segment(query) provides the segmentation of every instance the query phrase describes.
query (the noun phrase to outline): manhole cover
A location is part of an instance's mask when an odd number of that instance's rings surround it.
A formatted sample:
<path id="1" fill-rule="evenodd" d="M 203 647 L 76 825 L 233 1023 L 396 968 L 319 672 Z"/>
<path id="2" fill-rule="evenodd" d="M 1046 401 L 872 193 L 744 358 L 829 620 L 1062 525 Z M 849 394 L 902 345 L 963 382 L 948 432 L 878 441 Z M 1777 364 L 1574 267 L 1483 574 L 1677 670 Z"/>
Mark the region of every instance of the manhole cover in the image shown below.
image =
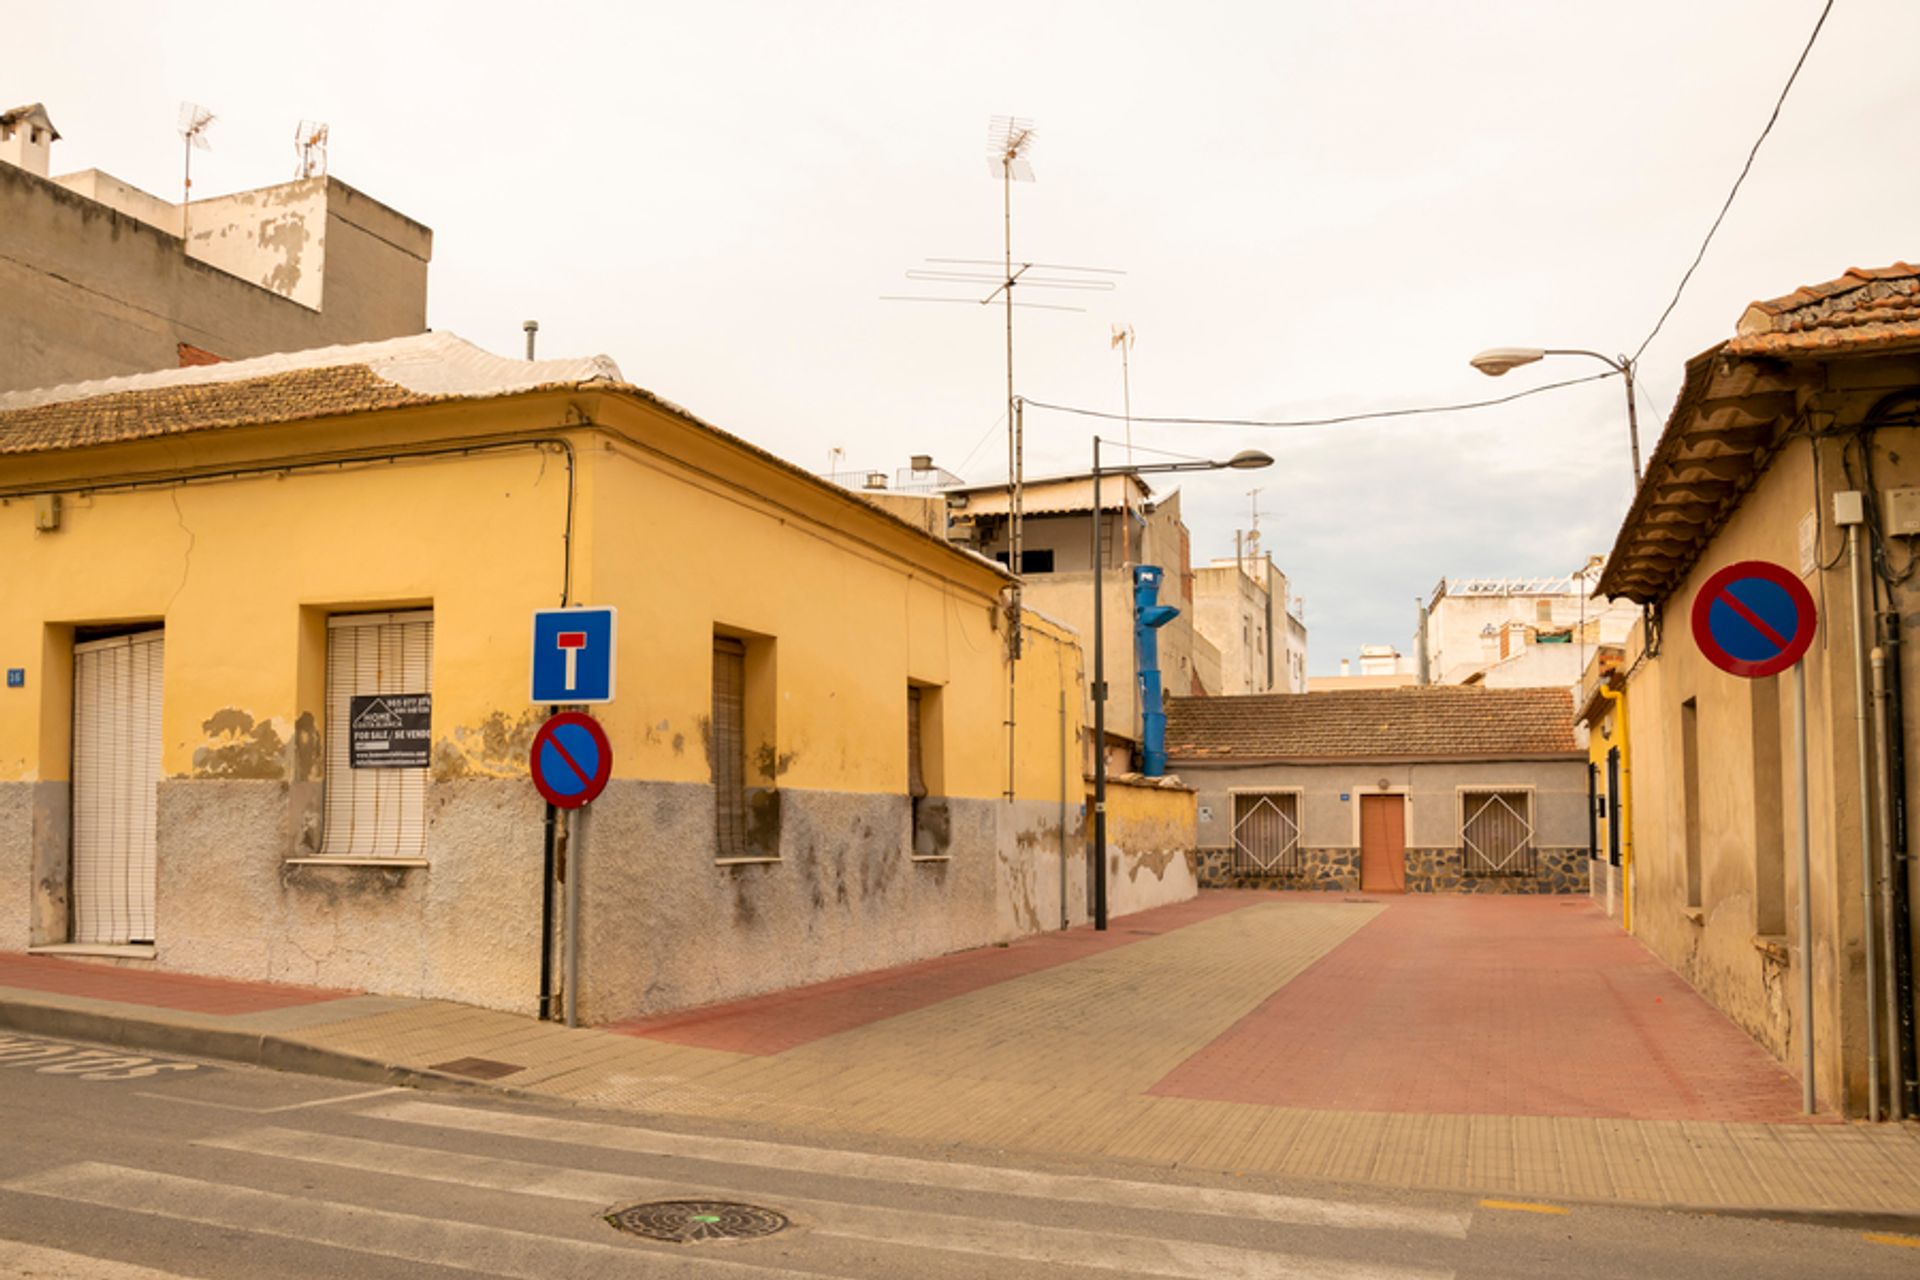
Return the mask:
<path id="1" fill-rule="evenodd" d="M 520 1065 L 474 1057 L 465 1057 L 447 1062 L 430 1065 L 429 1069 L 473 1078 L 489 1080 L 502 1078 L 526 1069 Z"/>
<path id="2" fill-rule="evenodd" d="M 738 1202 L 682 1200 L 654 1202 L 631 1206 L 608 1215 L 608 1221 L 617 1228 L 648 1239 L 679 1243 L 758 1238 L 776 1233 L 791 1225 L 787 1216 L 774 1210 Z"/>

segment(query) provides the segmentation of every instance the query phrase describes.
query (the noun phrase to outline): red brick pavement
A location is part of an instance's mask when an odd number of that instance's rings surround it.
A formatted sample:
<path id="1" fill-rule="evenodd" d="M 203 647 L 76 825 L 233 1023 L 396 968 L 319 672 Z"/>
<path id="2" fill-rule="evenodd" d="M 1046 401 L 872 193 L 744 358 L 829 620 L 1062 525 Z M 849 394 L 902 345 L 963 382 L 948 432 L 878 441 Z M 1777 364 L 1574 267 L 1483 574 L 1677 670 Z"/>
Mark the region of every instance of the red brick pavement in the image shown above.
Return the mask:
<path id="1" fill-rule="evenodd" d="M 770 1055 L 991 986 L 1231 912 L 1260 899 L 1256 896 L 1210 892 L 1188 901 L 1111 920 L 1103 934 L 1086 927 L 1023 938 L 1005 947 L 988 947 L 687 1012 L 602 1026 L 605 1030 L 698 1047 L 756 1055 Z"/>
<path id="2" fill-rule="evenodd" d="M 1152 1094 L 1301 1108 L 1387 1112 L 1775 1122 L 1801 1120 L 1799 1085 L 1764 1049 L 1584 899 L 1541 897 L 1386 897 L 1387 910 L 1158 1082 Z"/>
<path id="3" fill-rule="evenodd" d="M 80 962 L 50 956 L 0 952 L 0 987 L 31 990 L 187 1012 L 226 1015 L 258 1013 L 338 999 L 358 993 L 287 985 L 243 982 Z"/>

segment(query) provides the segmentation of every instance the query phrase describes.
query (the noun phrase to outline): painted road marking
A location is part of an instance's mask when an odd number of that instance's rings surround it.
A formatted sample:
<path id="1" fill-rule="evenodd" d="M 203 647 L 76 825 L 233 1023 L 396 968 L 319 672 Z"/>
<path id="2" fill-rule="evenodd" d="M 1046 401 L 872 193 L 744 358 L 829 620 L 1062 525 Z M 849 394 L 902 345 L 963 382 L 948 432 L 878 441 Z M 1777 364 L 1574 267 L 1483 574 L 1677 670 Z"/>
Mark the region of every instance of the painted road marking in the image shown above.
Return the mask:
<path id="1" fill-rule="evenodd" d="M 65 1075 L 92 1082 L 150 1078 L 168 1072 L 185 1072 L 201 1069 L 201 1064 L 176 1061 L 30 1037 L 0 1035 L 0 1068 L 19 1067 L 33 1070 L 41 1074 Z"/>
<path id="2" fill-rule="evenodd" d="M 272 1193 L 89 1161 L 0 1183 L 0 1189 L 96 1206 L 121 1214 L 130 1211 L 428 1265 L 445 1266 L 449 1259 L 481 1259 L 487 1273 L 523 1280 L 549 1280 L 560 1275 L 627 1275 L 644 1273 L 649 1277 L 737 1277 L 741 1280 L 794 1280 L 820 1274 L 675 1254 L 675 1245 L 656 1250 L 635 1243 L 604 1244 Z"/>
<path id="3" fill-rule="evenodd" d="M 1379 1266 L 1173 1239 L 1023 1223 L 1014 1231 L 1003 1218 L 979 1218 L 782 1195 L 777 1205 L 798 1217 L 812 1234 L 938 1251 L 1191 1280 L 1283 1280 L 1312 1277 L 1334 1280 L 1395 1280 L 1453 1275 L 1450 1270 Z M 740 1189 L 661 1180 L 294 1130 L 262 1129 L 197 1141 L 194 1145 L 425 1181 L 560 1199 L 601 1207 L 622 1202 L 693 1197 L 740 1199 Z"/>
<path id="4" fill-rule="evenodd" d="M 409 1101 L 366 1109 L 361 1115 L 403 1123 L 569 1144 L 643 1155 L 669 1156 L 781 1169 L 814 1174 L 1149 1210 L 1241 1218 L 1288 1224 L 1420 1233 L 1465 1239 L 1470 1215 L 1452 1210 L 1384 1207 L 1228 1189 L 1169 1185 L 1055 1174 L 745 1140 L 676 1134 L 621 1126 Z"/>
<path id="5" fill-rule="evenodd" d="M 1549 1204 L 1491 1199 L 1483 1199 L 1478 1202 L 1481 1207 L 1495 1210 L 1554 1215 L 1564 1215 L 1571 1212 L 1568 1208 Z"/>
<path id="6" fill-rule="evenodd" d="M 356 1101 L 406 1091 L 404 1086 L 392 1086 L 343 1095 L 272 1107 L 258 1108 L 158 1092 L 140 1091 L 134 1096 L 253 1115 L 267 1115 Z"/>
<path id="7" fill-rule="evenodd" d="M 1920 1236 L 1877 1233 L 1865 1233 L 1864 1237 L 1868 1242 L 1896 1247 L 1920 1249 Z"/>

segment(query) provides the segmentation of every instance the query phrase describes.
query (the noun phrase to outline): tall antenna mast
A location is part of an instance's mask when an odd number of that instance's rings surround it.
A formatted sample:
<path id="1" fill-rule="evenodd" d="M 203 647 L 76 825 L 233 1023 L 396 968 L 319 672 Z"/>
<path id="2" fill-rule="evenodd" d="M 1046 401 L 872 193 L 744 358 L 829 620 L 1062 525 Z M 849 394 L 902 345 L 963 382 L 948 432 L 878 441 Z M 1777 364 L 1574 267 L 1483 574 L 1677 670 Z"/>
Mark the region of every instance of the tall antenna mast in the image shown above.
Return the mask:
<path id="1" fill-rule="evenodd" d="M 297 125 L 294 143 L 298 161 L 295 172 L 296 180 L 322 176 L 327 172 L 327 149 L 329 134 L 329 126 L 323 122 L 303 120 Z"/>
<path id="2" fill-rule="evenodd" d="M 1001 179 L 1003 190 L 1003 258 L 1004 282 L 1001 289 L 1005 306 L 1007 404 L 1009 419 L 1008 451 L 1009 463 L 1009 565 L 1016 576 L 1012 595 L 1009 640 L 1011 658 L 1017 660 L 1023 651 L 1020 624 L 1020 576 L 1023 569 L 1022 538 L 1023 512 L 1023 416 L 1014 391 L 1014 286 L 1016 282 L 1011 253 L 1011 188 L 1013 181 L 1035 181 L 1029 157 L 1034 137 L 1032 121 L 1014 117 L 994 117 L 989 122 L 988 141 L 990 170 Z"/>
<path id="3" fill-rule="evenodd" d="M 1110 349 L 1118 347 L 1121 354 L 1123 373 L 1123 409 L 1126 426 L 1125 437 L 1127 465 L 1133 466 L 1133 453 L 1131 441 L 1130 382 L 1130 349 L 1136 337 L 1131 324 L 1113 324 L 1111 328 Z M 1130 562 L 1130 509 L 1131 483 L 1122 483 L 1122 566 Z"/>
<path id="4" fill-rule="evenodd" d="M 189 229 L 189 208 L 191 201 L 191 158 L 194 151 L 211 149 L 206 134 L 216 116 L 210 111 L 192 102 L 181 102 L 178 118 L 178 131 L 183 140 L 184 152 L 182 216 L 182 240 L 186 240 Z"/>

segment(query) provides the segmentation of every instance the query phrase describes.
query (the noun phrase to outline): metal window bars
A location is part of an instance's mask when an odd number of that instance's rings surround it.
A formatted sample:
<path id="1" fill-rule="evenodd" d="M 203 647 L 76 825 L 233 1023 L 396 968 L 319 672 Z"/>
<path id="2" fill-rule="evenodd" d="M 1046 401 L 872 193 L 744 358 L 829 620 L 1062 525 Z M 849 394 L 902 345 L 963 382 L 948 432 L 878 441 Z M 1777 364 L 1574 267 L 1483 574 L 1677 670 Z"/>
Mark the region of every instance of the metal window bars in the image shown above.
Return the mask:
<path id="1" fill-rule="evenodd" d="M 1301 870 L 1300 831 L 1297 818 L 1297 794 L 1289 792 L 1234 795 L 1232 869 L 1235 874 L 1271 876 Z"/>
<path id="2" fill-rule="evenodd" d="M 1526 877 L 1536 875 L 1539 869 L 1530 812 L 1530 796 L 1525 792 L 1495 792 L 1463 793 L 1460 844 L 1464 875 Z"/>

